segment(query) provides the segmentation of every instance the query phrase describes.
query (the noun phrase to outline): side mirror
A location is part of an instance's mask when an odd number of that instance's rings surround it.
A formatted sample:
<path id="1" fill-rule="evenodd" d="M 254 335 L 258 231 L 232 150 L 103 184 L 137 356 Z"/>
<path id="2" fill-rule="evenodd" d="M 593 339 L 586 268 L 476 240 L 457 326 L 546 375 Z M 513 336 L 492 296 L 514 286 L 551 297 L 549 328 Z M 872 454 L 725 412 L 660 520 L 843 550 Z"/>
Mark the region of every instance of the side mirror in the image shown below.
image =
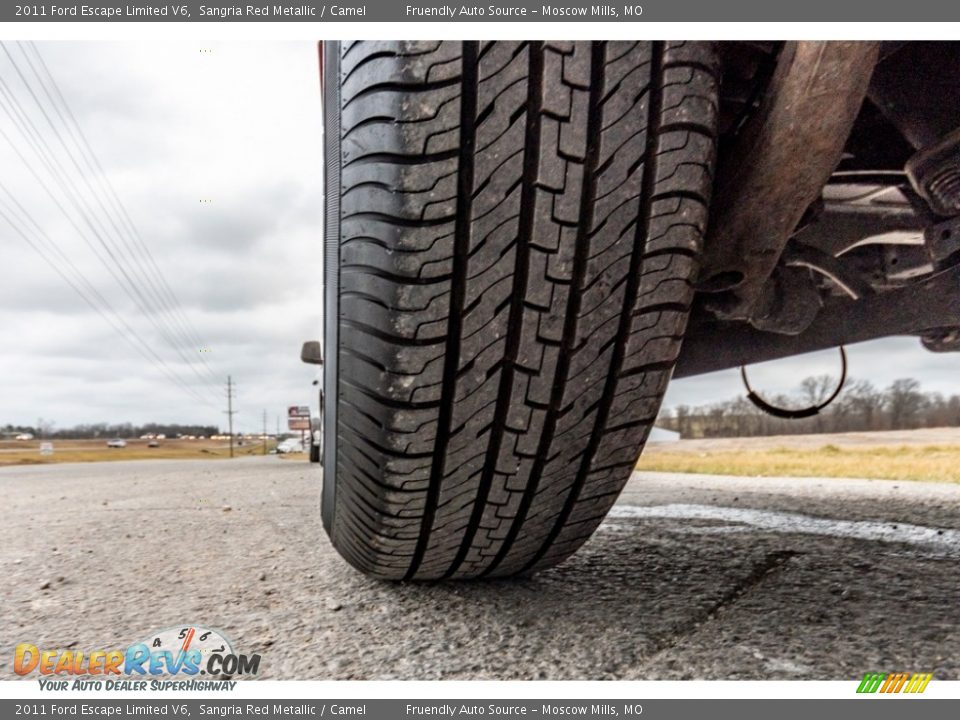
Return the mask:
<path id="1" fill-rule="evenodd" d="M 321 365 L 323 364 L 321 345 L 319 341 L 308 341 L 303 343 L 300 358 L 303 363 Z"/>

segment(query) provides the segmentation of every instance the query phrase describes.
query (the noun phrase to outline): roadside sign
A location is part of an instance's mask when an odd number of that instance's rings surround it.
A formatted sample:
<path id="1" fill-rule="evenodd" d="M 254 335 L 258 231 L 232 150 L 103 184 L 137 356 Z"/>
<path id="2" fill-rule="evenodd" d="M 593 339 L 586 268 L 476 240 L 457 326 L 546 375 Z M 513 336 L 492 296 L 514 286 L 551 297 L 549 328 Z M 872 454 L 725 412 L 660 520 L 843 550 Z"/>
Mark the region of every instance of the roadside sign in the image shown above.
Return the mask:
<path id="1" fill-rule="evenodd" d="M 296 430 L 297 431 L 310 430 L 310 417 L 288 417 L 288 429 L 292 431 Z"/>
<path id="2" fill-rule="evenodd" d="M 310 408 L 307 406 L 288 406 L 288 418 L 310 418 Z"/>
<path id="3" fill-rule="evenodd" d="M 54 451 L 53 444 L 49 442 L 42 442 L 40 445 L 40 455 L 46 456 L 53 455 Z"/>

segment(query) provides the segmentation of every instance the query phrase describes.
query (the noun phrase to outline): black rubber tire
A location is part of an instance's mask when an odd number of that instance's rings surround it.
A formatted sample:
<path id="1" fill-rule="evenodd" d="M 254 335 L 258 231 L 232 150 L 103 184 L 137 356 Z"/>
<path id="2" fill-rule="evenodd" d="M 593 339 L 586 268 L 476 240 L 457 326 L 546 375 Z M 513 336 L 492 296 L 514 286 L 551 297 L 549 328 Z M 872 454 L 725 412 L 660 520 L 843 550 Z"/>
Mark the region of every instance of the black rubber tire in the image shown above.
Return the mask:
<path id="1" fill-rule="evenodd" d="M 373 576 L 391 579 L 471 578 L 526 573 L 554 565 L 572 554 L 599 525 L 631 473 L 659 408 L 685 329 L 705 224 L 715 156 L 718 74 L 713 46 L 709 43 L 649 42 L 348 42 L 327 44 L 324 61 L 327 165 L 326 329 L 327 367 L 324 521 L 335 547 L 352 565 Z"/>
<path id="2" fill-rule="evenodd" d="M 309 461 L 312 463 L 317 463 L 321 462 L 321 457 L 320 446 L 315 444 L 311 440 L 309 454 Z"/>

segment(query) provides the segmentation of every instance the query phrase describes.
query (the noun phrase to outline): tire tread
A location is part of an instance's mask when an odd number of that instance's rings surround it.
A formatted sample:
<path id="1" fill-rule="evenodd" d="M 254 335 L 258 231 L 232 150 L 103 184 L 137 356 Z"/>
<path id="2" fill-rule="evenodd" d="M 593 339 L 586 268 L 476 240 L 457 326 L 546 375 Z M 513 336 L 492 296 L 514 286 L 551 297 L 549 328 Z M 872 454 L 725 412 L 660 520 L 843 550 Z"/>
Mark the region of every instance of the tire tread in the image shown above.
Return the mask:
<path id="1" fill-rule="evenodd" d="M 340 45 L 341 160 L 336 502 L 332 539 L 345 559 L 371 575 L 393 579 L 429 579 L 511 575 L 543 569 L 566 559 L 594 531 L 623 487 L 652 425 L 679 351 L 692 298 L 715 160 L 718 70 L 710 43 L 493 42 L 363 42 Z"/>

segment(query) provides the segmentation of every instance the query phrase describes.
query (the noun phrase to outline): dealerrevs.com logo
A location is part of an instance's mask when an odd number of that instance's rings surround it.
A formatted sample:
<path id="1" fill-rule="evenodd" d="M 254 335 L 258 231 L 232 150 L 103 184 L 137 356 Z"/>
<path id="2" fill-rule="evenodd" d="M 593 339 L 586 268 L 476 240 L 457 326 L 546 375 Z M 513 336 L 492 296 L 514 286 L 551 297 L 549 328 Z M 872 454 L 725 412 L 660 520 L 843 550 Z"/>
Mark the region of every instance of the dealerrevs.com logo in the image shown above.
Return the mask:
<path id="1" fill-rule="evenodd" d="M 260 655 L 235 653 L 231 642 L 219 631 L 194 625 L 163 629 L 124 649 L 100 649 L 89 651 L 43 649 L 32 643 L 17 644 L 14 655 L 14 670 L 19 676 L 40 675 L 41 690 L 69 690 L 232 689 L 236 682 L 229 679 L 238 676 L 255 676 L 259 671 Z M 206 676 L 210 680 L 200 680 L 199 676 Z"/>

